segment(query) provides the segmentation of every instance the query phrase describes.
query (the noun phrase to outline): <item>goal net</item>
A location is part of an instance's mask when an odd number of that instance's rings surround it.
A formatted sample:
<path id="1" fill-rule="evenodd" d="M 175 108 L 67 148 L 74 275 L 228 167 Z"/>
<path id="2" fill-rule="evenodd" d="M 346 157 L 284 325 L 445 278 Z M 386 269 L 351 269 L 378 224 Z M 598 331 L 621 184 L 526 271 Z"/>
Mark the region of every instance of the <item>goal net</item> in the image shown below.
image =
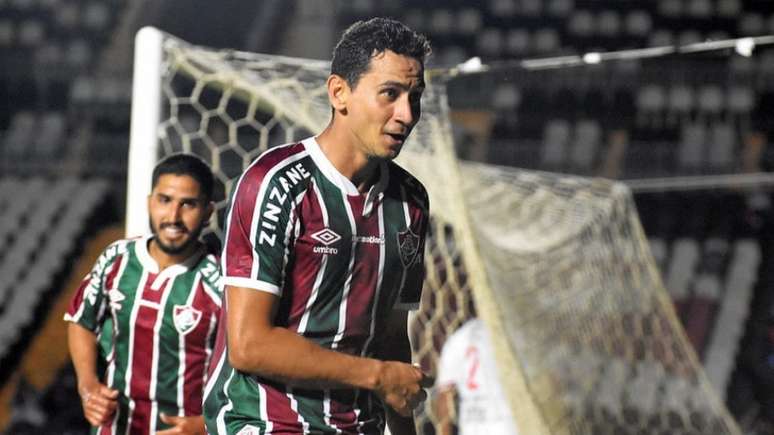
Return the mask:
<path id="1" fill-rule="evenodd" d="M 738 428 L 711 388 L 677 320 L 650 253 L 628 188 L 616 182 L 461 162 L 455 155 L 443 74 L 428 74 L 422 117 L 397 161 L 422 181 L 430 194 L 432 221 L 426 255 L 427 274 L 420 308 L 409 322 L 415 361 L 433 375 L 444 340 L 474 314 L 482 318 L 490 331 L 504 390 L 521 434 L 739 434 Z M 180 151 L 198 154 L 211 164 L 223 189 L 217 203 L 217 216 L 211 223 L 210 233 L 220 237 L 229 192 L 242 170 L 256 157 L 271 146 L 298 140 L 322 130 L 331 116 L 324 83 L 330 67 L 324 62 L 214 49 L 192 45 L 147 27 L 139 32 L 136 47 L 126 231 L 130 236 L 147 231 L 146 199 L 151 168 L 161 156 Z M 417 425 L 420 433 L 432 434 L 439 420 L 428 403 L 418 410 Z"/>

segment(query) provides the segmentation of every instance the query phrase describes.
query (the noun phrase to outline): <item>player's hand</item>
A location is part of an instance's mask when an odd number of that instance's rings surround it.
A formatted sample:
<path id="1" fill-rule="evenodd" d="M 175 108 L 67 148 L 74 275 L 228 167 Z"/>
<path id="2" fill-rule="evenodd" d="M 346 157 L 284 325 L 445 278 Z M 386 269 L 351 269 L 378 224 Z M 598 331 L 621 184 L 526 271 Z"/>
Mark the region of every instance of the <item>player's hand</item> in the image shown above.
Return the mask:
<path id="1" fill-rule="evenodd" d="M 171 416 L 162 413 L 160 416 L 161 421 L 168 425 L 172 426 L 171 428 L 156 432 L 157 435 L 204 435 L 206 432 L 204 420 L 203 416 L 187 416 L 183 417 Z"/>
<path id="2" fill-rule="evenodd" d="M 109 423 L 117 407 L 118 390 L 112 389 L 103 384 L 95 381 L 94 383 L 82 386 L 79 389 L 84 416 L 91 425 L 97 427 Z"/>
<path id="3" fill-rule="evenodd" d="M 382 363 L 375 392 L 384 402 L 399 414 L 405 417 L 411 416 L 414 409 L 427 398 L 427 393 L 422 389 L 432 386 L 433 380 L 422 372 L 418 367 L 397 361 L 386 361 Z"/>

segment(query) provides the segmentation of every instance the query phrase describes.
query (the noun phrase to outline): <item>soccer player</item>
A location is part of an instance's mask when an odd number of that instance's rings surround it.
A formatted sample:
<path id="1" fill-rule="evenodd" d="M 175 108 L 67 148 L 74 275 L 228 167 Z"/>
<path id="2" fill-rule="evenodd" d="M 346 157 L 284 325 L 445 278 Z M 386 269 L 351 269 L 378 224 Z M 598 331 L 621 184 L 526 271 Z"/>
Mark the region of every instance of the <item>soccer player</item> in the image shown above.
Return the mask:
<path id="1" fill-rule="evenodd" d="M 473 319 L 467 322 L 448 338 L 444 345 L 441 355 L 437 381 L 438 397 L 434 400 L 441 425 L 439 435 L 451 435 L 453 423 L 450 418 L 452 406 L 457 408 L 459 435 L 483 434 L 492 435 L 514 435 L 518 433 L 499 381 L 498 372 L 490 339 L 483 323 L 480 319 Z"/>
<path id="2" fill-rule="evenodd" d="M 209 167 L 201 160 L 191 155 L 175 154 L 159 162 L 152 174 L 152 193 L 147 197 L 152 235 L 114 242 L 101 255 L 90 273 L 84 278 L 65 316 L 68 322 L 68 342 L 77 377 L 84 415 L 92 427 L 92 434 L 203 434 L 205 430 L 201 409 L 203 390 L 221 305 L 220 274 L 217 259 L 206 251 L 199 237 L 213 210 L 212 196 L 213 177 Z"/>
<path id="3" fill-rule="evenodd" d="M 418 305 L 424 275 L 423 254 L 428 218 L 428 197 L 422 184 L 393 162 L 420 116 L 420 100 L 424 87 L 424 60 L 430 49 L 426 39 L 395 20 L 378 18 L 352 24 L 335 47 L 327 89 L 333 114 L 331 122 L 318 136 L 271 149 L 259 157 L 242 175 L 235 188 L 228 215 L 222 263 L 226 297 L 213 363 L 214 371 L 206 387 L 204 410 L 208 431 L 213 434 L 298 434 L 307 433 L 382 434 L 386 421 L 394 435 L 414 433 L 412 410 L 426 398 L 427 377 L 410 362 L 411 354 L 406 331 L 407 310 Z"/>

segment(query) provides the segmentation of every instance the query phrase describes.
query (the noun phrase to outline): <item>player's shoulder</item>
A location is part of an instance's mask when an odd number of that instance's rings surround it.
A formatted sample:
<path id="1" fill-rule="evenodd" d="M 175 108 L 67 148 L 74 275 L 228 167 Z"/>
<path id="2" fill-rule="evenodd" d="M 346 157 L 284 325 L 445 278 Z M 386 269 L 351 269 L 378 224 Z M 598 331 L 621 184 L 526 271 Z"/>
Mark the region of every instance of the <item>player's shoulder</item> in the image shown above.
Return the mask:
<path id="1" fill-rule="evenodd" d="M 129 249 L 134 247 L 139 241 L 145 240 L 145 237 L 140 236 L 136 237 L 120 239 L 115 241 L 109 244 L 102 252 L 102 257 L 115 258 L 121 255 L 126 253 Z"/>
<path id="2" fill-rule="evenodd" d="M 296 182 L 298 178 L 308 178 L 309 163 L 310 159 L 304 159 L 310 155 L 302 142 L 296 142 L 273 147 L 258 156 L 243 173 L 238 182 L 239 190 L 254 189 L 263 184 L 274 182 L 280 182 L 282 178 L 291 183 Z"/>
<path id="3" fill-rule="evenodd" d="M 206 253 L 199 262 L 197 268 L 198 273 L 200 273 L 202 278 L 211 288 L 217 292 L 221 292 L 221 277 L 222 277 L 219 260 L 218 256 L 212 253 Z"/>
<path id="4" fill-rule="evenodd" d="M 408 194 L 409 198 L 413 198 L 423 209 L 428 210 L 428 194 L 426 189 L 422 182 L 409 172 L 394 161 L 388 162 L 390 182 L 391 185 L 396 186 L 402 189 Z"/>

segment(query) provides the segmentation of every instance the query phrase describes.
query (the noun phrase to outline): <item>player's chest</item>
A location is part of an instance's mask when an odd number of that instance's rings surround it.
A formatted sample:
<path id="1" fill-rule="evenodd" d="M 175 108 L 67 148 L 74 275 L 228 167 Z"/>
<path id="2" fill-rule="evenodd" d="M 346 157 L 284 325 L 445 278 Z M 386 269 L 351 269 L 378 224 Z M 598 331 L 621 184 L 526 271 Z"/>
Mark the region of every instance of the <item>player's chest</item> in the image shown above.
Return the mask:
<path id="1" fill-rule="evenodd" d="M 342 196 L 330 199 L 321 204 L 318 198 L 304 201 L 299 208 L 297 218 L 291 235 L 294 241 L 296 255 L 330 261 L 355 259 L 356 260 L 383 258 L 387 267 L 392 260 L 399 261 L 400 248 L 418 243 L 418 237 L 411 237 L 412 233 L 408 230 L 410 222 L 403 202 L 385 199 L 368 204 L 363 197 Z"/>
<path id="2" fill-rule="evenodd" d="M 140 267 L 134 267 L 130 264 L 122 275 L 107 290 L 110 311 L 117 324 L 119 331 L 139 330 L 157 331 L 164 330 L 171 334 L 186 335 L 196 330 L 202 325 L 209 324 L 212 313 L 206 301 L 199 281 L 201 277 L 194 273 L 171 276 L 151 273 Z"/>

